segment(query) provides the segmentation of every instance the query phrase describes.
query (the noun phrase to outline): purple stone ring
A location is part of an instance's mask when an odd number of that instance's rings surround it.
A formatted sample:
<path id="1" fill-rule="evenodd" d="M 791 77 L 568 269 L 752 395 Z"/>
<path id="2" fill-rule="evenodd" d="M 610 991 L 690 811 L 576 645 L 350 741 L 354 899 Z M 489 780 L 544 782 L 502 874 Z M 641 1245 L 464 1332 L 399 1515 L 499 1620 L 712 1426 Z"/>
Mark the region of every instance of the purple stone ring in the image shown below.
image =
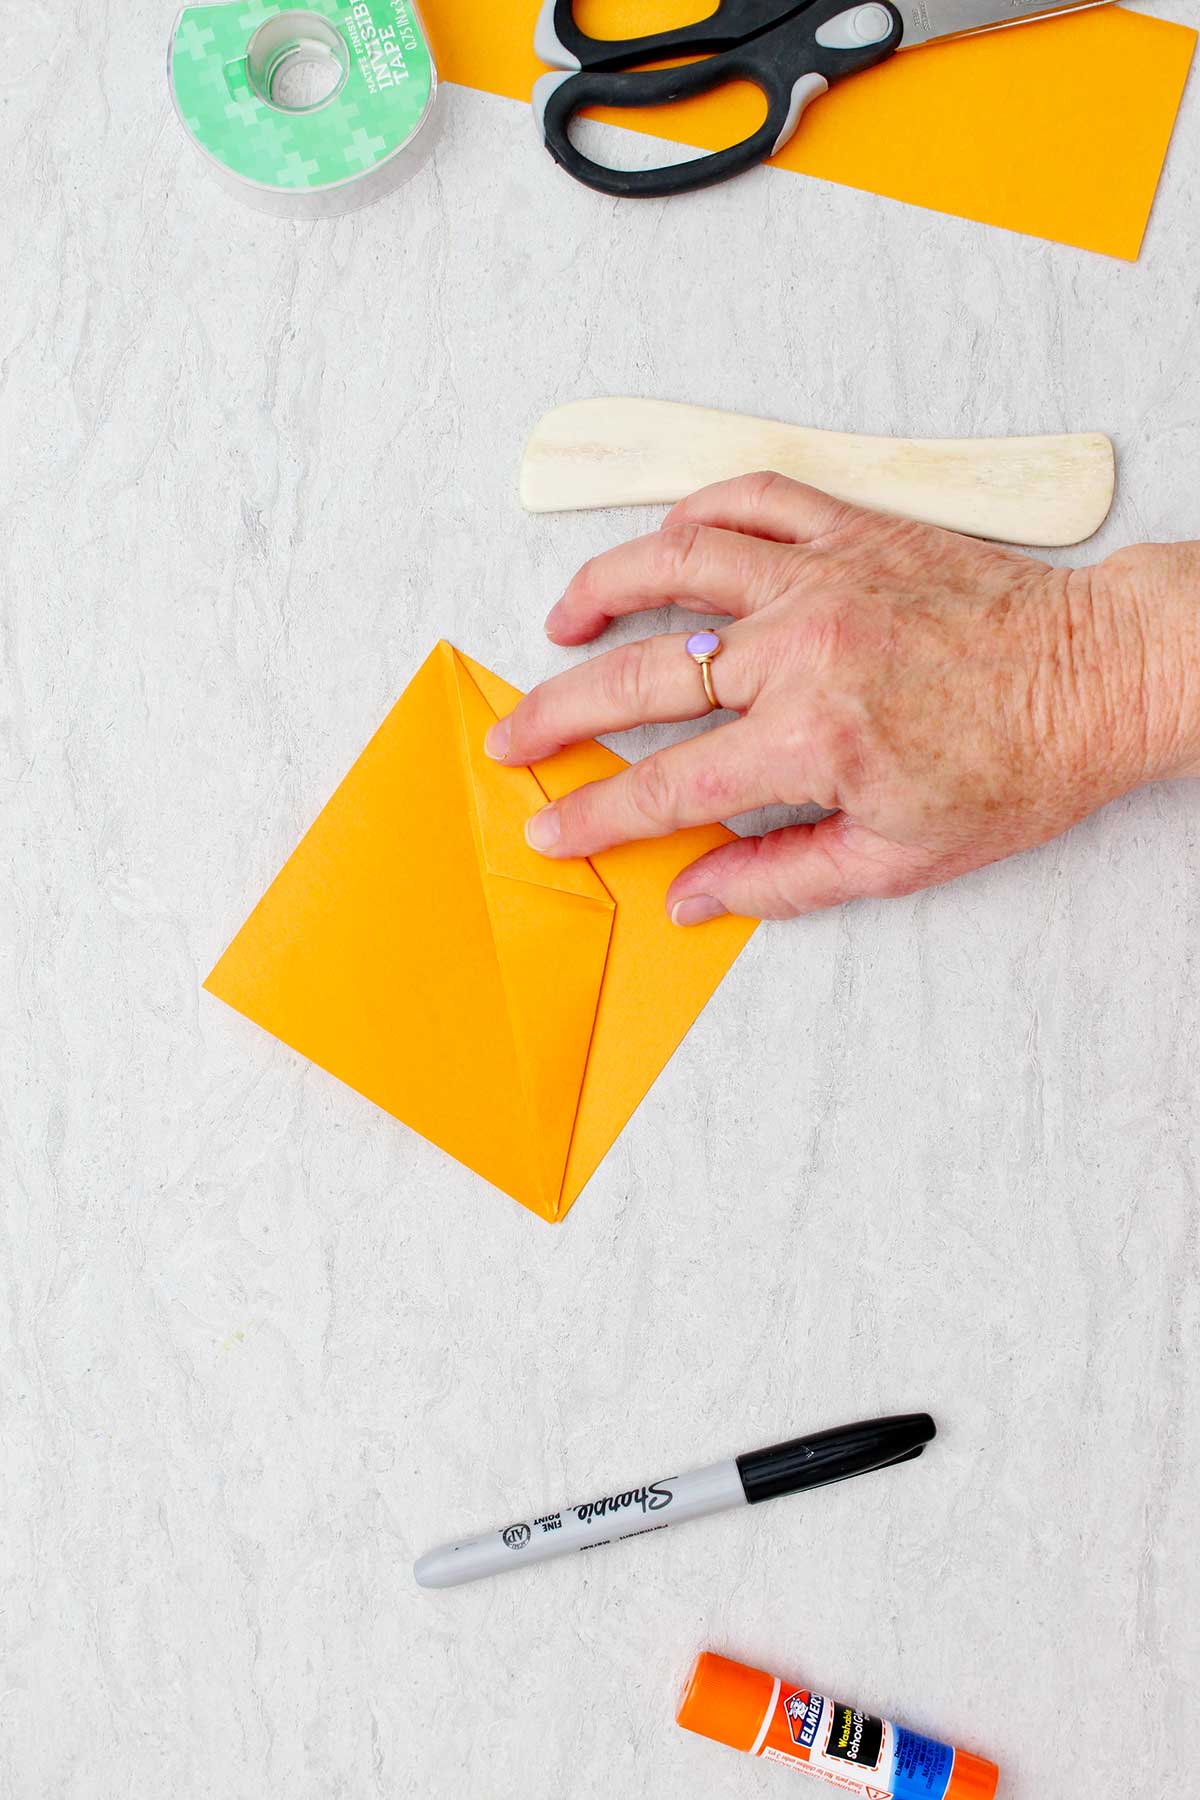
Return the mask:
<path id="1" fill-rule="evenodd" d="M 723 647 L 719 634 L 710 630 L 703 630 L 690 634 L 685 643 L 685 651 L 699 667 L 703 682 L 704 690 L 710 710 L 718 710 L 720 705 L 714 690 L 711 669 L 711 663 Z"/>

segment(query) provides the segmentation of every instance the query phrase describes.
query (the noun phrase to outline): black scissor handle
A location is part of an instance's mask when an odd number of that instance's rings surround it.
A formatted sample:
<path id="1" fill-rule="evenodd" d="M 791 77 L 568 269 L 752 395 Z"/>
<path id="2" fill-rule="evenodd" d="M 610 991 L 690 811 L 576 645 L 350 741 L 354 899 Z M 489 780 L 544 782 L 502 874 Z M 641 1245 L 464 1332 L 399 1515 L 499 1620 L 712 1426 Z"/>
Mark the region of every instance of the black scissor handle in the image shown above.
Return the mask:
<path id="1" fill-rule="evenodd" d="M 545 75 L 534 86 L 533 105 L 547 149 L 558 163 L 578 181 L 602 193 L 620 197 L 661 197 L 693 191 L 750 169 L 767 159 L 791 129 L 786 129 L 791 87 L 773 75 L 765 79 L 747 64 L 743 48 L 678 68 L 646 72 L 614 73 L 591 71 Z M 726 149 L 673 165 L 643 170 L 622 170 L 593 161 L 573 144 L 568 132 L 576 116 L 591 106 L 629 107 L 665 105 L 740 80 L 751 81 L 763 91 L 769 104 L 765 121 L 752 136 Z M 826 84 L 817 76 L 805 98 L 825 91 Z"/>
<path id="2" fill-rule="evenodd" d="M 552 68 L 563 70 L 606 70 L 623 69 L 674 56 L 726 50 L 759 33 L 803 4 L 800 0 L 721 0 L 713 13 L 695 23 L 638 38 L 597 39 L 582 31 L 574 19 L 573 0 L 544 0 L 533 35 L 535 54 Z"/>
<path id="3" fill-rule="evenodd" d="M 660 70 L 623 72 L 588 70 L 545 75 L 534 85 L 533 109 L 543 140 L 555 160 L 576 179 L 599 192 L 619 197 L 661 197 L 694 191 L 751 169 L 775 153 L 792 136 L 806 103 L 824 93 L 833 82 L 887 59 L 899 45 L 904 27 L 899 14 L 887 0 L 850 7 L 842 0 L 812 0 L 811 4 L 753 40 L 697 62 Z M 591 106 L 654 107 L 701 95 L 740 80 L 757 86 L 767 101 L 766 118 L 754 133 L 737 145 L 684 162 L 648 170 L 622 171 L 589 159 L 572 143 L 568 132 L 577 115 Z M 860 44 L 820 41 L 851 35 L 842 22 L 864 13 L 876 14 L 876 28 L 882 32 L 885 14 L 890 27 L 872 43 Z"/>

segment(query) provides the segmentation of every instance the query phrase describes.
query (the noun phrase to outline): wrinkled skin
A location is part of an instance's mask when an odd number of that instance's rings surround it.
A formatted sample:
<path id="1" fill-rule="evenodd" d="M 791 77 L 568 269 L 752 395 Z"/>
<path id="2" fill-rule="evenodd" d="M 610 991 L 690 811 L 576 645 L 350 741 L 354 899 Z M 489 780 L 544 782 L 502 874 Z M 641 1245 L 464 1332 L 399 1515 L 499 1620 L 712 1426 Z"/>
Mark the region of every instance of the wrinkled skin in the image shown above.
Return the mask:
<path id="1" fill-rule="evenodd" d="M 676 923 L 695 924 L 724 912 L 777 919 L 862 897 L 906 894 L 1045 841 L 1139 782 L 1200 771 L 1200 546 L 1142 547 L 1074 572 L 937 529 L 854 508 L 777 475 L 761 474 L 707 489 L 675 507 L 657 532 L 599 555 L 575 576 L 546 622 L 555 643 L 577 646 L 597 638 L 614 618 L 671 602 L 692 612 L 727 615 L 712 678 L 724 712 L 713 729 L 568 796 L 529 821 L 529 842 L 548 856 L 574 856 L 775 803 L 820 805 L 829 816 L 716 850 L 681 873 L 665 898 Z M 699 671 L 684 652 L 685 631 L 615 648 L 536 687 L 489 736 L 489 753 L 510 764 L 534 763 L 570 742 L 648 722 L 696 718 L 708 712 Z"/>

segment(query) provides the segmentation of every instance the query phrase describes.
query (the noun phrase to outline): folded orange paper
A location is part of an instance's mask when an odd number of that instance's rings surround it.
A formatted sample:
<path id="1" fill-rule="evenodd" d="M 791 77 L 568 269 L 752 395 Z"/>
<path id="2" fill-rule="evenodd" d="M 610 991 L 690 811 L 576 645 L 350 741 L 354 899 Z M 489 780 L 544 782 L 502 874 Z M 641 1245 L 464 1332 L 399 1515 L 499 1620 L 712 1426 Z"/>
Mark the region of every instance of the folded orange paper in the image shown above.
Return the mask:
<path id="1" fill-rule="evenodd" d="M 794 137 L 774 160 L 780 166 L 935 210 L 1131 260 L 1138 255 L 1195 46 L 1196 31 L 1160 18 L 1106 6 L 903 52 L 878 67 L 837 84 L 808 108 Z M 442 74 L 450 81 L 527 101 L 542 67 L 532 50 L 539 0 L 496 6 L 493 0 L 423 0 Z M 764 105 L 756 89 L 740 86 L 658 110 L 598 110 L 595 116 L 700 149 L 715 150 L 744 138 L 762 121 Z M 575 10 L 580 26 L 596 36 L 625 37 L 684 24 L 713 9 L 695 0 L 581 0 Z M 548 167 L 547 179 L 567 179 Z"/>
<path id="2" fill-rule="evenodd" d="M 520 699 L 519 691 L 443 642 L 432 653 L 210 974 L 208 990 L 408 1125 L 548 1221 L 562 1219 L 749 937 L 753 923 L 728 917 L 688 931 L 672 926 L 664 910 L 665 889 L 684 865 L 732 836 L 718 825 L 613 849 L 586 861 L 549 862 L 526 846 L 524 821 L 547 802 L 625 767 L 623 760 L 594 741 L 564 751 L 532 770 L 499 767 L 482 750 L 486 731 Z"/>

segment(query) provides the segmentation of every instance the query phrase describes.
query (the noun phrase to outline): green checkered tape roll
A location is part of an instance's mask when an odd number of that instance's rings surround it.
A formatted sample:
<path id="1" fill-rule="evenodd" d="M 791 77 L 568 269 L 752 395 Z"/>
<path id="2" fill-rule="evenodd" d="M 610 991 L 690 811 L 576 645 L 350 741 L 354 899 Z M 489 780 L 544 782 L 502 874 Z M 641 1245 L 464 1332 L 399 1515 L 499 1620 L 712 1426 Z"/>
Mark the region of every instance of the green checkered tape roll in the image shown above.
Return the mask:
<path id="1" fill-rule="evenodd" d="M 182 124 L 221 180 L 253 205 L 284 215 L 317 216 L 344 212 L 388 193 L 423 161 L 428 145 L 414 142 L 428 121 L 436 86 L 436 71 L 420 18 L 410 0 L 309 0 L 305 7 L 263 5 L 263 0 L 227 0 L 222 4 L 187 7 L 177 15 L 168 67 L 173 98 Z M 282 76 L 289 69 L 292 75 L 316 72 L 323 85 L 317 100 L 282 96 Z"/>

